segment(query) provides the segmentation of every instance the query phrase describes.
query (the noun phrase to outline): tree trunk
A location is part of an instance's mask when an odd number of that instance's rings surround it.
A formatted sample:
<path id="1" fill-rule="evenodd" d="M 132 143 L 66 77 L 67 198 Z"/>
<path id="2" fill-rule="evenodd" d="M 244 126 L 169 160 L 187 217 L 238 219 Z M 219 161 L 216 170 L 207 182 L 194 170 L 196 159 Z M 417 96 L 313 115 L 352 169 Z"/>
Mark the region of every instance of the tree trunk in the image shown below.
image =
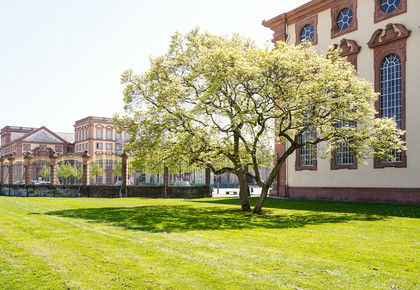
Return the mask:
<path id="1" fill-rule="evenodd" d="M 260 213 L 263 205 L 266 199 L 268 192 L 269 187 L 267 186 L 263 186 L 261 192 L 261 194 L 254 208 L 253 212 L 258 213 Z"/>
<path id="2" fill-rule="evenodd" d="M 245 174 L 238 173 L 240 174 L 237 174 L 239 180 L 240 186 L 239 197 L 240 195 L 241 205 L 242 211 L 249 211 L 251 210 L 248 197 L 249 191 L 248 183 Z"/>

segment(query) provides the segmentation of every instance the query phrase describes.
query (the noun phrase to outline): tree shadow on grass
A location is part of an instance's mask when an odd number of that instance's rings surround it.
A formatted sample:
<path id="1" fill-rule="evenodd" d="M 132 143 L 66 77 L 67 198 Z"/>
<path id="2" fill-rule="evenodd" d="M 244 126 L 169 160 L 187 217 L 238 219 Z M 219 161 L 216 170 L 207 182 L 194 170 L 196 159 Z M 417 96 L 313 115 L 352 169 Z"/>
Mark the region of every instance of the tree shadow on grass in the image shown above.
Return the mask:
<path id="1" fill-rule="evenodd" d="M 386 217 L 397 217 L 420 218 L 420 206 L 416 205 L 387 204 L 369 203 L 346 202 L 328 201 L 306 200 L 283 199 L 267 198 L 262 210 L 274 208 L 279 209 L 294 210 L 318 212 L 350 213 L 352 214 L 371 215 Z M 236 205 L 240 206 L 240 202 L 239 198 L 234 198 L 228 197 L 226 198 L 214 198 L 210 200 L 206 199 L 198 200 L 191 200 L 191 202 L 198 203 L 223 204 L 226 205 Z M 258 199 L 258 197 L 250 197 L 250 205 L 254 206 Z"/>
<path id="2" fill-rule="evenodd" d="M 141 206 L 139 207 L 115 207 L 78 209 L 54 211 L 45 213 L 47 215 L 51 215 L 69 218 L 85 219 L 95 223 L 103 223 L 124 228 L 130 230 L 134 230 L 152 232 L 182 232 L 200 230 L 243 229 L 261 228 L 272 229 L 299 228 L 303 227 L 328 223 L 343 223 L 351 221 L 374 221 L 382 219 L 381 217 L 363 214 L 343 214 L 321 213 L 293 213 L 289 215 L 280 215 L 276 212 L 272 210 L 267 210 L 262 214 L 245 213 L 235 209 L 229 208 L 205 207 L 177 206 Z"/>

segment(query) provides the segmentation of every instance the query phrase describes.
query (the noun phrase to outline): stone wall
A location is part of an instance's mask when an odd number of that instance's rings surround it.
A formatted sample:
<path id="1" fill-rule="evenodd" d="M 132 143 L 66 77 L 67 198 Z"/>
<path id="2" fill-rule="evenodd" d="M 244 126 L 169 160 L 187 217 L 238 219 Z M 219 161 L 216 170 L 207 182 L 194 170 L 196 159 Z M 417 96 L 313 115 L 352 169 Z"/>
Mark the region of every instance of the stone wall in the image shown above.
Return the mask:
<path id="1" fill-rule="evenodd" d="M 76 185 L 58 185 L 54 186 L 50 185 L 0 185 L 0 195 L 7 196 L 38 197 L 85 197 L 108 198 L 131 197 L 162 198 L 195 198 L 212 197 L 210 187 L 206 186 L 181 186 L 171 187 L 157 186 L 127 186 L 124 190 L 119 186 L 107 186 L 91 185 L 84 187 Z"/>

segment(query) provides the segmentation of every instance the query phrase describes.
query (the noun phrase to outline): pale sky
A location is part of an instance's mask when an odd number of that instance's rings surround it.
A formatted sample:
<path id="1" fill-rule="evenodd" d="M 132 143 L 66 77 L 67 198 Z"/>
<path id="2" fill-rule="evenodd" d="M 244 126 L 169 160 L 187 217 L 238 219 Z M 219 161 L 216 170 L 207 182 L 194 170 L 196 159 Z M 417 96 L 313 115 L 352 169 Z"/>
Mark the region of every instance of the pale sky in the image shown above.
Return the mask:
<path id="1" fill-rule="evenodd" d="M 174 1 L 160 0 L 0 0 L 0 129 L 6 126 L 38 127 L 45 126 L 55 132 L 72 132 L 75 121 L 89 116 L 112 117 L 114 113 L 123 113 L 123 86 L 120 82 L 120 75 L 127 69 L 133 69 L 136 74 L 140 74 L 149 68 L 149 56 L 165 54 L 174 31 L 185 33 L 198 26 L 202 32 L 207 31 L 213 34 L 228 36 L 234 33 L 240 33 L 254 40 L 261 48 L 272 39 L 272 31 L 262 26 L 261 22 L 293 9 L 310 0 L 260 0 L 256 1 L 244 0 L 215 0 L 211 1 L 181 0 Z"/>

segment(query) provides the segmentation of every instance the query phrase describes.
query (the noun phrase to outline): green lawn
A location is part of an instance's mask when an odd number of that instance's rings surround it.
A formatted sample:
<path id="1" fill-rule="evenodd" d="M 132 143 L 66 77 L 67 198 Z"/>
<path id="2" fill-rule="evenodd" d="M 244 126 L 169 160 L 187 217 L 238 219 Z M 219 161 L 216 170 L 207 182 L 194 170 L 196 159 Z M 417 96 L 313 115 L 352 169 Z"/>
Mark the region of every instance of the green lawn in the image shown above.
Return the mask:
<path id="1" fill-rule="evenodd" d="M 324 289 L 420 289 L 420 206 L 412 206 L 282 200 L 269 199 L 261 215 L 239 212 L 239 200 L 235 198 L 222 198 L 193 200 L 128 198 L 122 199 L 107 199 L 21 198 L 0 196 L 0 289 L 119 289 L 123 288 L 150 289 Z"/>

